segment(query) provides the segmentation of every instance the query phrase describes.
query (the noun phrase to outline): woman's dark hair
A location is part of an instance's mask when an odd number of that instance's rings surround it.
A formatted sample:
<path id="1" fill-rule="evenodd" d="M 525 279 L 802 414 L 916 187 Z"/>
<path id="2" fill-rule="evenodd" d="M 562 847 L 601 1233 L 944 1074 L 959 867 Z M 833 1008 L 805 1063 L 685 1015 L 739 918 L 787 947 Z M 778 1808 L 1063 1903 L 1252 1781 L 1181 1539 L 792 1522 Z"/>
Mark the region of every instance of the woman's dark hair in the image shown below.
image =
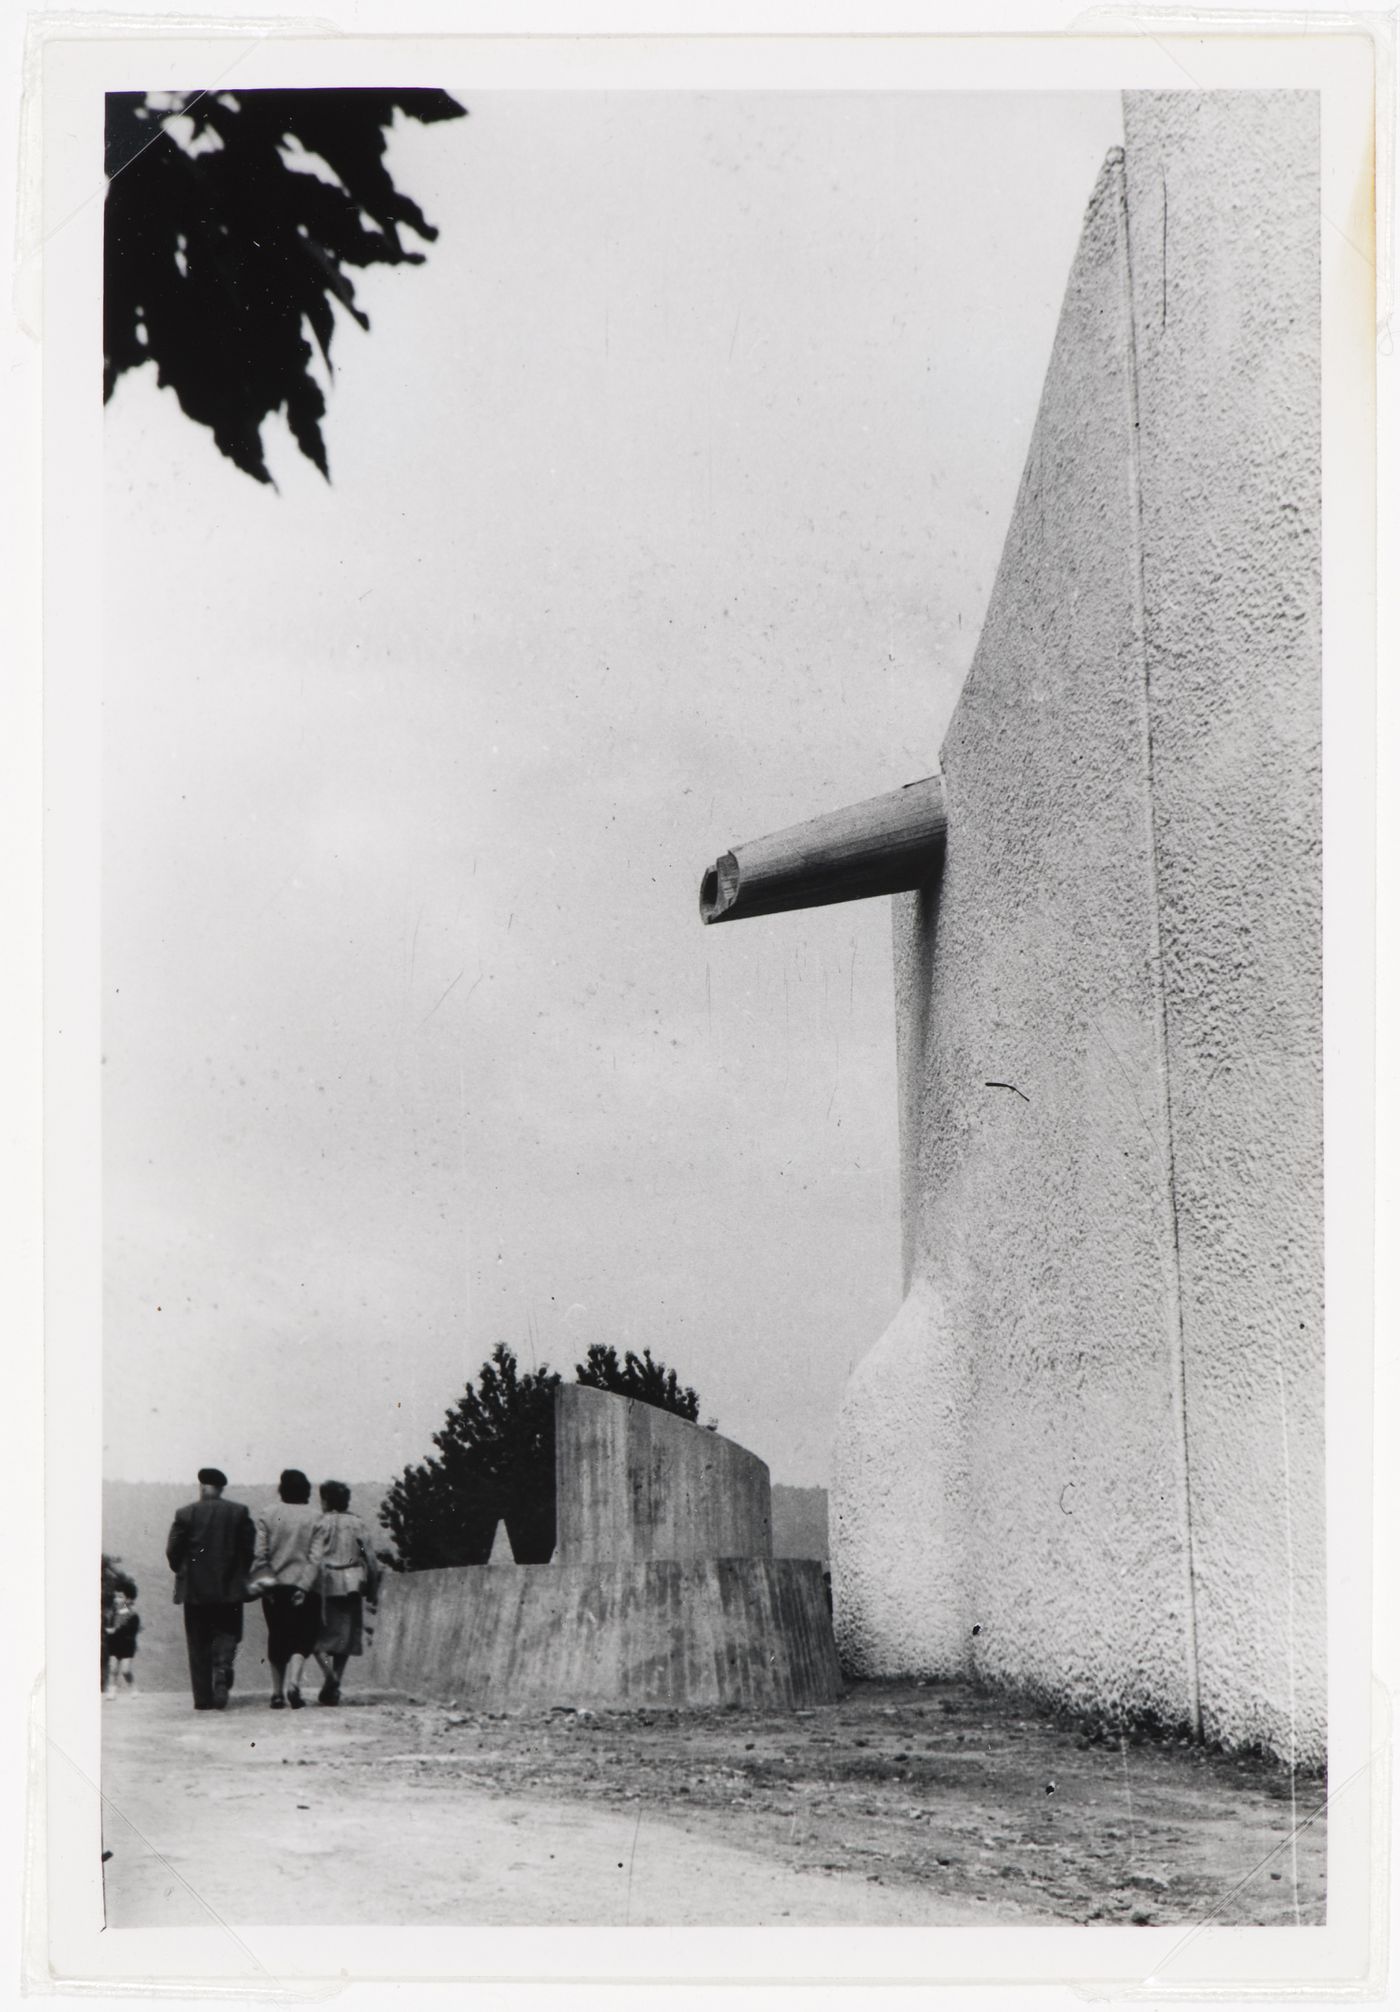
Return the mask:
<path id="1" fill-rule="evenodd" d="M 350 1503 L 350 1489 L 345 1483 L 334 1480 L 327 1480 L 320 1485 L 319 1493 L 322 1503 L 327 1510 L 342 1512 L 348 1511 Z"/>
<path id="2" fill-rule="evenodd" d="M 282 1502 L 289 1504 L 308 1504 L 311 1496 L 311 1485 L 308 1478 L 301 1470 L 288 1469 L 282 1471 L 279 1482 L 279 1495 Z"/>

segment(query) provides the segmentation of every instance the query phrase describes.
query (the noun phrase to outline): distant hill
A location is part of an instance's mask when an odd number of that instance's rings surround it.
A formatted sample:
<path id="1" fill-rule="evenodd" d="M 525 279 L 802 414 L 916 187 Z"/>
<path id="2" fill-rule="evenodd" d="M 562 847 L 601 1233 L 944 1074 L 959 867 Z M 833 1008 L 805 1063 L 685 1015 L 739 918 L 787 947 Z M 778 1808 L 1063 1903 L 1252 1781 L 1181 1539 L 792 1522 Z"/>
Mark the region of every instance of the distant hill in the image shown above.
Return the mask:
<path id="1" fill-rule="evenodd" d="M 779 1557 L 828 1559 L 830 1554 L 827 1489 L 819 1486 L 801 1488 L 775 1483 L 772 1488 L 772 1516 L 774 1555 Z"/>
<path id="2" fill-rule="evenodd" d="M 176 1508 L 195 1497 L 198 1489 L 187 1483 L 141 1483 L 106 1481 L 103 1487 L 103 1549 L 120 1560 L 138 1585 L 137 1606 L 142 1622 L 135 1668 L 137 1684 L 149 1690 L 184 1690 L 188 1680 L 182 1617 L 173 1603 L 173 1578 L 165 1561 L 165 1543 Z M 801 1488 L 775 1484 L 772 1489 L 774 1556 L 826 1559 L 829 1555 L 827 1490 L 820 1487 Z M 236 1671 L 239 1689 L 271 1688 L 264 1661 L 265 1631 L 259 1606 L 245 1609 L 245 1636 Z M 352 1507 L 388 1545 L 388 1538 L 378 1522 L 378 1510 L 388 1490 L 384 1482 L 365 1482 L 352 1486 Z M 228 1498 L 244 1502 L 254 1514 L 277 1499 L 276 1483 L 230 1484 Z M 96 1609 L 97 1573 L 94 1568 L 94 1605 Z"/>

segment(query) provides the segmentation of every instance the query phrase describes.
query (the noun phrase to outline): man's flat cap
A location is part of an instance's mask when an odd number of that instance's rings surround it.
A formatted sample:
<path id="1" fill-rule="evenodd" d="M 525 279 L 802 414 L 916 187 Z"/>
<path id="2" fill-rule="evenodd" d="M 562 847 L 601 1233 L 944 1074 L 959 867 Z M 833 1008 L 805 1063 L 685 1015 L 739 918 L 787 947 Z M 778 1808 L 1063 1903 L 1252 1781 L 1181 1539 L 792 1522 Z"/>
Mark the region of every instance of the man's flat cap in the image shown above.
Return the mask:
<path id="1" fill-rule="evenodd" d="M 199 1470 L 197 1478 L 200 1484 L 222 1488 L 228 1486 L 227 1477 L 219 1468 L 207 1467 Z"/>

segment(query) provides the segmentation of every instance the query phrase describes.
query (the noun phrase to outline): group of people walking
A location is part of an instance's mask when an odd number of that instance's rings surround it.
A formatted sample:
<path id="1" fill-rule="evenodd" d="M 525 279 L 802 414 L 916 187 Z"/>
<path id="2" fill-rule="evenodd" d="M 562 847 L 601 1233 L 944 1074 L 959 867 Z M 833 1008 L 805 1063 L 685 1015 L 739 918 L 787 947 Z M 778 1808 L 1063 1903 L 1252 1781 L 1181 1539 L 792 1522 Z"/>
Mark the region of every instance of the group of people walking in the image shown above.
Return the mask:
<path id="1" fill-rule="evenodd" d="M 166 1558 L 175 1575 L 175 1600 L 183 1609 L 194 1709 L 226 1709 L 246 1603 L 260 1598 L 267 1627 L 267 1658 L 272 1677 L 271 1709 L 301 1708 L 304 1665 L 313 1658 L 322 1676 L 317 1702 L 326 1707 L 339 1704 L 343 1674 L 350 1656 L 362 1654 L 366 1636 L 364 1613 L 377 1607 L 381 1570 L 368 1528 L 350 1509 L 350 1489 L 339 1480 L 320 1484 L 318 1509 L 311 1504 L 312 1483 L 300 1470 L 286 1469 L 279 1478 L 279 1501 L 254 1517 L 246 1506 L 226 1498 L 227 1477 L 215 1467 L 199 1470 L 200 1499 L 177 1510 L 167 1543 Z"/>

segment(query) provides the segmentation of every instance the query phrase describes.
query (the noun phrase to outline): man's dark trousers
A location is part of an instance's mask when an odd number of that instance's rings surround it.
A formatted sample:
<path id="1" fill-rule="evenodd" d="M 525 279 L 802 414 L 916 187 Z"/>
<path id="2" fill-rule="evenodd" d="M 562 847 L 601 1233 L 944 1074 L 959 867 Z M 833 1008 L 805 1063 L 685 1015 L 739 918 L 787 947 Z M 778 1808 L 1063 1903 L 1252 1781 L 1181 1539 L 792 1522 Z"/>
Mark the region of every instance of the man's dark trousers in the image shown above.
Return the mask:
<path id="1" fill-rule="evenodd" d="M 193 1700 L 197 1709 L 221 1709 L 227 1704 L 236 1650 L 243 1628 L 243 1597 L 255 1547 L 254 1525 L 246 1505 L 227 1500 L 201 1477 L 202 1498 L 177 1510 L 169 1534 L 165 1556 L 175 1576 L 175 1602 L 183 1605 Z"/>
<path id="2" fill-rule="evenodd" d="M 184 1619 L 192 1693 L 195 1709 L 224 1709 L 232 1686 L 236 1649 L 242 1637 L 243 1610 L 240 1603 L 190 1603 L 184 1605 Z"/>

